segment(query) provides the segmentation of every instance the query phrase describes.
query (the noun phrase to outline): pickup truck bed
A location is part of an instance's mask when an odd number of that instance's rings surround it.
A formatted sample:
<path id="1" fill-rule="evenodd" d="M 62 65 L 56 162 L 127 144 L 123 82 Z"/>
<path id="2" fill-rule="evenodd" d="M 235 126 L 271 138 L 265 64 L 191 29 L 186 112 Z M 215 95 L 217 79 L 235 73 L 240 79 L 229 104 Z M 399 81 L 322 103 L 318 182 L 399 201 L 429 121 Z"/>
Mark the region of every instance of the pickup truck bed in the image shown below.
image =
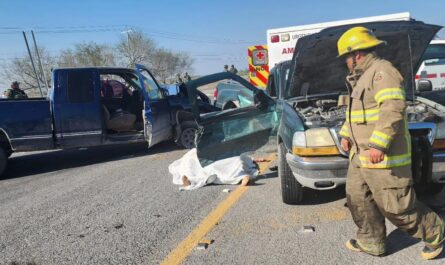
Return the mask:
<path id="1" fill-rule="evenodd" d="M 53 147 L 52 120 L 49 101 L 45 99 L 30 99 L 28 100 L 1 100 L 0 108 L 2 129 L 4 127 L 4 131 L 1 129 L 6 136 L 10 140 L 13 151 L 26 151 L 40 149 L 48 149 Z"/>

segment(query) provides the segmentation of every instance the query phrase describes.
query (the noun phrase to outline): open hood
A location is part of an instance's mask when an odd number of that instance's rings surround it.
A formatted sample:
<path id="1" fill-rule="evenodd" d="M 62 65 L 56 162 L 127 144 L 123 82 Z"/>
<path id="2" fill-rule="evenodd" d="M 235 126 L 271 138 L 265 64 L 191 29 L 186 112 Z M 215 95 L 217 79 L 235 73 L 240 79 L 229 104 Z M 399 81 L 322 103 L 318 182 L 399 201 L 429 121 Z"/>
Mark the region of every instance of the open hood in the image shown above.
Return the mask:
<path id="1" fill-rule="evenodd" d="M 421 62 L 421 58 L 428 45 L 435 35 L 441 28 L 440 26 L 427 24 L 417 21 L 395 21 L 393 22 L 377 22 L 346 25 L 324 29 L 318 33 L 306 36 L 298 40 L 292 62 L 290 82 L 284 96 L 288 98 L 346 91 L 345 78 L 348 73 L 344 59 L 337 58 L 337 41 L 343 33 L 352 27 L 359 26 L 363 26 L 373 30 L 377 37 L 387 42 L 386 46 L 382 45 L 377 48 L 377 52 L 380 57 L 389 60 L 401 73 L 405 80 L 405 87 L 408 92 L 412 90 L 414 83 L 414 75 Z"/>

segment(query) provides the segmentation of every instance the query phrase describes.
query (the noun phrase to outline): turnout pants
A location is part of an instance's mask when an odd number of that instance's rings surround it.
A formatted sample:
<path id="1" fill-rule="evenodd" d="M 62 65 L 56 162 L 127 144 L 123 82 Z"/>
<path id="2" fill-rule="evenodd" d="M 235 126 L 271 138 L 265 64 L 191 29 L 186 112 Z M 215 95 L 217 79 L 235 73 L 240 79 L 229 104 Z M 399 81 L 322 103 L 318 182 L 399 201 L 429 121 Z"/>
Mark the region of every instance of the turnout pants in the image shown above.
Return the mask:
<path id="1" fill-rule="evenodd" d="M 403 173 L 407 172 L 406 168 L 371 169 L 365 168 L 361 168 L 359 162 L 354 157 L 349 166 L 346 184 L 346 189 L 348 206 L 355 224 L 358 226 L 357 237 L 357 241 L 360 246 L 371 253 L 378 254 L 383 254 L 385 251 L 385 242 L 386 234 L 385 217 L 392 223 L 400 229 L 415 238 L 421 239 L 428 244 L 435 245 L 442 241 L 444 237 L 444 221 L 435 213 L 430 209 L 418 201 L 412 186 L 411 176 L 404 176 Z"/>

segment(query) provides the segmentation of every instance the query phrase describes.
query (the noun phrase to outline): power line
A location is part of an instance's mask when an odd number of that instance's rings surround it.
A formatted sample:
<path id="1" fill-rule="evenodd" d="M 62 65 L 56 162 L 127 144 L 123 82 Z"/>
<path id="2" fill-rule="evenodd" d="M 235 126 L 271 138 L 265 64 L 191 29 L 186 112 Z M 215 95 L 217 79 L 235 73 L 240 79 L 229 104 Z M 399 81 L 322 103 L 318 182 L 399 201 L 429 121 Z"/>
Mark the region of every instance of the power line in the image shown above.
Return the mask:
<path id="1" fill-rule="evenodd" d="M 224 38 L 217 38 L 210 36 L 197 35 L 173 32 L 156 30 L 145 28 L 140 28 L 138 29 L 150 36 L 160 38 L 202 43 L 223 45 L 234 44 L 246 44 L 259 43 L 261 41 Z M 69 26 L 47 27 L 40 27 L 42 26 L 33 27 L 36 33 L 45 34 L 71 34 L 86 33 L 109 32 L 121 32 L 125 30 L 136 28 L 129 25 L 85 25 L 83 26 Z M 4 27 L 0 27 L 0 34 L 16 34 L 21 32 L 20 28 Z M 8 30 L 6 31 L 1 31 L 2 30 Z"/>

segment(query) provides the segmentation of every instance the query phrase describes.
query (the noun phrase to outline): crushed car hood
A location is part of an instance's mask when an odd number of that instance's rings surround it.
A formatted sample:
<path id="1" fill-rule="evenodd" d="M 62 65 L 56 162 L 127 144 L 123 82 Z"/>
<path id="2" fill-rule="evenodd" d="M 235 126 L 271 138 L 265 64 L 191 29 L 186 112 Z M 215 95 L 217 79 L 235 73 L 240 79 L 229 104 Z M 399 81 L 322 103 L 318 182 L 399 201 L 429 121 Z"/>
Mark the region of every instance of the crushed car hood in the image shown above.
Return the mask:
<path id="1" fill-rule="evenodd" d="M 380 57 L 389 60 L 401 73 L 405 80 L 405 88 L 411 92 L 414 84 L 413 76 L 421 62 L 421 58 L 428 45 L 435 35 L 441 28 L 441 26 L 425 24 L 422 22 L 412 21 L 378 22 L 339 26 L 325 29 L 318 33 L 303 37 L 296 44 L 294 56 L 292 62 L 290 82 L 284 96 L 286 98 L 340 92 L 346 91 L 345 78 L 348 72 L 343 58 L 337 58 L 337 41 L 343 33 L 352 27 L 357 26 L 363 26 L 373 30 L 377 37 L 388 43 L 377 48 L 377 52 Z"/>

